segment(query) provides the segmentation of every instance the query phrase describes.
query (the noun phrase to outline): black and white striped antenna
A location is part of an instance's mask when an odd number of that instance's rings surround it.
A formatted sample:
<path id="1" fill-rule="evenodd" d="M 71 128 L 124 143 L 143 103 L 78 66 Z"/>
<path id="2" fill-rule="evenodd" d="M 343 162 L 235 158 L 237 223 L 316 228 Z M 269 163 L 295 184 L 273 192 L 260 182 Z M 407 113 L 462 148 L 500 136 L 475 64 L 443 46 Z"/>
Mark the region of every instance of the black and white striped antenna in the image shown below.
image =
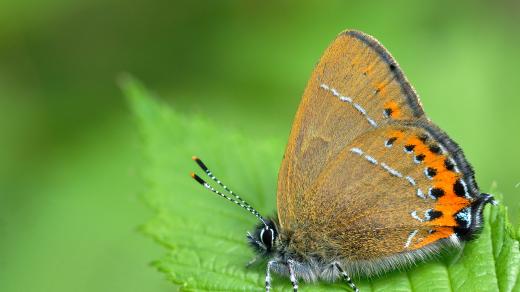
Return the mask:
<path id="1" fill-rule="evenodd" d="M 255 216 L 267 227 L 267 225 L 263 217 L 259 213 L 237 194 L 231 190 L 225 185 L 216 177 L 213 174 L 203 162 L 197 157 L 193 156 L 192 158 L 205 173 L 215 182 L 219 185 L 233 197 L 231 197 L 224 193 L 217 190 L 195 173 L 191 173 L 191 177 L 200 184 L 207 189 L 216 194 L 236 204 L 245 209 L 251 213 Z"/>

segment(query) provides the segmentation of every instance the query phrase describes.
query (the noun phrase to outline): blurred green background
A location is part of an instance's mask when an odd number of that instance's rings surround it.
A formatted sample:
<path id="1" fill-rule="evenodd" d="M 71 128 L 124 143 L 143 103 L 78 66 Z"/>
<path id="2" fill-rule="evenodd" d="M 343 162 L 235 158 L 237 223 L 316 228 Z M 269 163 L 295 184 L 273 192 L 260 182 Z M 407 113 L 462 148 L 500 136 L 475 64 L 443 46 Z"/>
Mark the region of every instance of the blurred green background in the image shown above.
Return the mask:
<path id="1" fill-rule="evenodd" d="M 118 74 L 129 71 L 180 112 L 202 114 L 223 128 L 237 128 L 253 139 L 287 136 L 296 107 L 314 64 L 335 35 L 346 28 L 357 28 L 375 36 L 391 51 L 421 96 L 426 112 L 462 146 L 475 168 L 481 188 L 486 192 L 494 182 L 514 216 L 520 201 L 519 100 L 520 5 L 518 1 L 378 1 L 126 1 L 118 0 L 66 1 L 62 0 L 30 1 L 2 0 L 0 7 L 0 291 L 172 291 L 173 287 L 147 264 L 163 252 L 152 241 L 135 231 L 151 214 L 138 197 L 145 184 L 139 179 L 139 138 L 128 108 L 116 82 Z"/>

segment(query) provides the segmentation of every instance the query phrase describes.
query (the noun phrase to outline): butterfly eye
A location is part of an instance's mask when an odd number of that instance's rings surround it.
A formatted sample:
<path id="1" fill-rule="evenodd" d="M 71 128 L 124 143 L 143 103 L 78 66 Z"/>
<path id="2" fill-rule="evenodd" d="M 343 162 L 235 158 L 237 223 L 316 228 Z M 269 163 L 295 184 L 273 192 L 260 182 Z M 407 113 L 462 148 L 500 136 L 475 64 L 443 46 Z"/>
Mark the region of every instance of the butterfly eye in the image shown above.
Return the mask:
<path id="1" fill-rule="evenodd" d="M 271 249 L 272 246 L 274 241 L 274 232 L 271 228 L 267 227 L 266 227 L 262 229 L 260 233 L 260 238 L 261 242 L 265 245 L 267 249 Z"/>

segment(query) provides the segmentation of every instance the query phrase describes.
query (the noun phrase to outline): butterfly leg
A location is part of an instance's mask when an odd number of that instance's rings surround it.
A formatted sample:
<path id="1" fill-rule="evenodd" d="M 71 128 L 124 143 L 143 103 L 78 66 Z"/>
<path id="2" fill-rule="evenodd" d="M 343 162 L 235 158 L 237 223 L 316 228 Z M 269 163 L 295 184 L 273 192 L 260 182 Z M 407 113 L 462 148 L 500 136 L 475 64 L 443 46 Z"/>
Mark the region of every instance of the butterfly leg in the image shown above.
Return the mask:
<path id="1" fill-rule="evenodd" d="M 338 270 L 342 276 L 343 278 L 352 289 L 353 291 L 358 292 L 359 292 L 359 290 L 350 277 L 342 268 L 339 264 L 340 263 L 336 263 L 338 262 L 334 263 L 335 266 Z"/>
<path id="2" fill-rule="evenodd" d="M 279 264 L 274 260 L 270 260 L 267 264 L 266 275 L 265 282 L 265 286 L 266 292 L 269 292 L 271 288 L 271 278 L 270 271 L 272 266 L 276 264 Z"/>
<path id="3" fill-rule="evenodd" d="M 298 290 L 298 282 L 295 274 L 294 267 L 294 261 L 292 260 L 288 260 L 287 263 L 290 275 L 290 280 L 292 284 L 294 292 L 297 292 Z"/>

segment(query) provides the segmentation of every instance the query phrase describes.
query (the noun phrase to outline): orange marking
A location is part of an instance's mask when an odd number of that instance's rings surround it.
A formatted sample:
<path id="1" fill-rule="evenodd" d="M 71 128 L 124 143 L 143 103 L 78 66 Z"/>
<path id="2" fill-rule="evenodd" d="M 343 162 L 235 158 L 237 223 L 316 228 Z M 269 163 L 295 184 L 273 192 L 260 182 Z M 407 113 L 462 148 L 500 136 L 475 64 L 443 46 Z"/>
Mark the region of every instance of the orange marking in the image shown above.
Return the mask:
<path id="1" fill-rule="evenodd" d="M 366 67 L 365 68 L 362 72 L 364 75 L 367 75 L 372 72 L 373 68 L 375 64 L 373 64 L 375 63 L 371 64 Z"/>
<path id="2" fill-rule="evenodd" d="M 409 138 L 406 143 L 408 145 L 415 145 L 414 150 L 415 155 L 424 154 L 425 156 L 425 160 L 424 160 L 426 163 L 426 158 L 428 158 L 431 154 L 430 152 L 429 154 L 428 148 L 423 142 L 416 137 L 411 137 L 413 138 Z"/>
<path id="3" fill-rule="evenodd" d="M 436 175 L 433 179 L 434 183 L 436 187 L 445 189 L 451 191 L 452 191 L 453 187 L 453 184 L 458 180 L 460 176 L 457 173 L 449 171 L 443 170 L 441 168 L 440 172 L 438 166 L 433 166 L 438 170 Z"/>
<path id="4" fill-rule="evenodd" d="M 392 100 L 385 103 L 384 106 L 385 109 L 390 109 L 391 111 L 391 112 L 390 116 L 393 118 L 398 118 L 401 116 L 401 112 L 399 106 L 397 102 L 393 100 Z"/>
<path id="5" fill-rule="evenodd" d="M 428 167 L 436 168 L 437 172 L 436 179 L 440 172 L 443 172 L 444 168 L 445 168 L 444 163 L 444 157 L 441 155 L 431 154 L 427 157 L 430 159 L 424 161 Z"/>
<path id="6" fill-rule="evenodd" d="M 442 188 L 445 192 L 444 196 L 440 197 L 435 207 L 447 215 L 449 214 L 453 215 L 461 209 L 466 206 L 470 205 L 470 201 L 466 198 L 457 196 L 453 191 L 452 188 Z"/>
<path id="7" fill-rule="evenodd" d="M 376 92 L 377 92 L 381 95 L 383 96 L 386 95 L 386 89 L 385 89 L 387 85 L 385 82 L 381 82 L 374 85 L 375 89 L 376 87 Z"/>
<path id="8" fill-rule="evenodd" d="M 452 216 L 448 216 L 444 215 L 440 217 L 431 221 L 427 221 L 426 225 L 431 226 L 450 226 L 454 227 L 459 225 L 457 223 L 455 220 Z M 441 211 L 437 207 L 436 210 Z"/>
<path id="9" fill-rule="evenodd" d="M 400 139 L 404 137 L 404 132 L 400 130 L 396 130 L 392 131 L 389 131 L 388 134 L 389 137 L 397 137 L 395 138 Z"/>
<path id="10" fill-rule="evenodd" d="M 438 227 L 433 230 L 437 231 L 429 235 L 421 241 L 414 245 L 413 245 L 412 249 L 417 249 L 437 241 L 444 238 L 447 238 L 453 234 L 454 232 L 452 227 Z"/>

